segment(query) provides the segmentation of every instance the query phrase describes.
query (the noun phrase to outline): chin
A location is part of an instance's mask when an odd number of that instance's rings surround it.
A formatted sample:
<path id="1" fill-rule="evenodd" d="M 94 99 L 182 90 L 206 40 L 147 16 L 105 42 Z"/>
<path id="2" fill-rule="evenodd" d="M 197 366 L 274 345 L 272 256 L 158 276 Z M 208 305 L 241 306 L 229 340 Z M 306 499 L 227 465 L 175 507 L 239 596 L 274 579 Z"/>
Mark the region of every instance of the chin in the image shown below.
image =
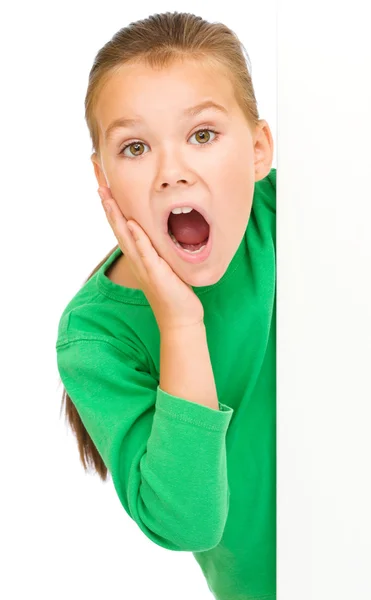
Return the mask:
<path id="1" fill-rule="evenodd" d="M 222 278 L 225 273 L 227 269 L 223 269 L 213 270 L 209 272 L 191 273 L 188 272 L 186 276 L 182 278 L 185 282 L 193 287 L 203 287 L 213 285 L 217 283 Z"/>

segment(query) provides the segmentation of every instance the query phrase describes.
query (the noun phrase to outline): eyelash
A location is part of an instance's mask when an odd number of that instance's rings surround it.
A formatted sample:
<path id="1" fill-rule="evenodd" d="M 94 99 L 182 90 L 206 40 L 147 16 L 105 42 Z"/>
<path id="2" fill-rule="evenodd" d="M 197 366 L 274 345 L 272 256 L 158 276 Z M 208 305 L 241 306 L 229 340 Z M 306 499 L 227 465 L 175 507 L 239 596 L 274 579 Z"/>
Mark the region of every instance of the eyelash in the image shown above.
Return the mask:
<path id="1" fill-rule="evenodd" d="M 210 131 L 216 134 L 213 140 L 206 142 L 202 144 L 193 144 L 200 147 L 211 145 L 219 140 L 220 133 L 214 129 L 210 127 L 202 127 L 194 132 L 191 137 L 199 132 Z M 143 143 L 138 140 L 134 140 L 127 144 L 120 150 L 119 154 L 122 158 L 132 160 L 134 159 L 137 160 L 143 157 L 145 154 L 130 157 L 123 154 L 126 148 L 127 148 L 134 144 L 139 143 Z"/>

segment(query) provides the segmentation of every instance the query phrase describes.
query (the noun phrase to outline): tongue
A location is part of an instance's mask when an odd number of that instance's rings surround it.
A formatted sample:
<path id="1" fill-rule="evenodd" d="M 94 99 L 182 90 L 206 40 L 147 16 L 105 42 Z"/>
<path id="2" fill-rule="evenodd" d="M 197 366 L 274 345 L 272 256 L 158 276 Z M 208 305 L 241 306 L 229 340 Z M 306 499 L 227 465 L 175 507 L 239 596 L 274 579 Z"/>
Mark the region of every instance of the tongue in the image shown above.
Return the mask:
<path id="1" fill-rule="evenodd" d="M 189 213 L 184 213 L 176 214 L 170 213 L 169 222 L 168 220 L 169 229 L 177 240 L 184 248 L 192 250 L 202 245 L 202 243 L 206 241 L 209 235 L 209 226 L 201 214 L 194 209 Z"/>

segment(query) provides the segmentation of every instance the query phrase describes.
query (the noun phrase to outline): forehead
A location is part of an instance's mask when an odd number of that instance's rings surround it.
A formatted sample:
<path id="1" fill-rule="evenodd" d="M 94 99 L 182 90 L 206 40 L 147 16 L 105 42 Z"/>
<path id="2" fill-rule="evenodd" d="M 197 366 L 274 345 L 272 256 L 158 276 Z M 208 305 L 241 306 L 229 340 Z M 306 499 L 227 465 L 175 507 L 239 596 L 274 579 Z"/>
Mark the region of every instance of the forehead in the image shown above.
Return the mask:
<path id="1" fill-rule="evenodd" d="M 134 117 L 149 118 L 154 117 L 160 112 L 165 112 L 177 115 L 182 113 L 186 107 L 196 104 L 206 99 L 212 100 L 224 106 L 229 110 L 233 110 L 236 103 L 234 96 L 234 89 L 230 78 L 222 68 L 207 62 L 187 60 L 174 63 L 166 67 L 156 69 L 144 64 L 123 65 L 119 70 L 109 76 L 99 95 L 96 107 L 96 117 L 102 130 L 105 131 L 111 121 L 123 117 Z"/>

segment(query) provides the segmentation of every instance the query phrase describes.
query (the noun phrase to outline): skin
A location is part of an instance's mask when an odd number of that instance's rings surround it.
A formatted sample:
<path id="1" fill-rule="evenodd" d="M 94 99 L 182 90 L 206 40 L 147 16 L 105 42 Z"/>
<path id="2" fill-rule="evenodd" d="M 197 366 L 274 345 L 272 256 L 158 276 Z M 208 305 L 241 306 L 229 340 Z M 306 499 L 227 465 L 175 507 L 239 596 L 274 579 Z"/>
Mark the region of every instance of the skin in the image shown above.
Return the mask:
<path id="1" fill-rule="evenodd" d="M 100 157 L 94 152 L 91 157 L 98 185 L 107 187 L 124 217 L 138 223 L 150 240 L 157 253 L 185 283 L 197 287 L 214 284 L 224 275 L 243 237 L 250 215 L 255 183 L 268 175 L 272 167 L 273 141 L 269 126 L 264 119 L 252 131 L 236 100 L 230 79 L 207 63 L 188 59 L 159 70 L 151 68 L 143 64 L 125 65 L 109 79 L 100 94 L 95 112 L 99 129 Z M 213 231 L 213 247 L 209 258 L 203 263 L 193 265 L 182 260 L 172 249 L 163 230 L 162 219 L 164 210 L 171 204 L 180 200 L 186 207 L 187 199 L 203 205 Z M 209 98 L 228 109 L 228 116 L 209 109 L 194 117 L 181 118 L 182 110 Z M 106 141 L 104 135 L 110 123 L 118 117 L 142 117 L 143 124 L 117 129 L 110 140 Z M 129 287 L 142 288 L 128 265 L 128 259 L 123 254 L 116 280 Z M 214 128 L 218 135 L 212 132 L 194 135 L 197 129 Z M 119 154 L 126 144 L 133 144 L 124 151 L 127 158 Z M 218 136 L 218 141 L 211 143 Z"/>

